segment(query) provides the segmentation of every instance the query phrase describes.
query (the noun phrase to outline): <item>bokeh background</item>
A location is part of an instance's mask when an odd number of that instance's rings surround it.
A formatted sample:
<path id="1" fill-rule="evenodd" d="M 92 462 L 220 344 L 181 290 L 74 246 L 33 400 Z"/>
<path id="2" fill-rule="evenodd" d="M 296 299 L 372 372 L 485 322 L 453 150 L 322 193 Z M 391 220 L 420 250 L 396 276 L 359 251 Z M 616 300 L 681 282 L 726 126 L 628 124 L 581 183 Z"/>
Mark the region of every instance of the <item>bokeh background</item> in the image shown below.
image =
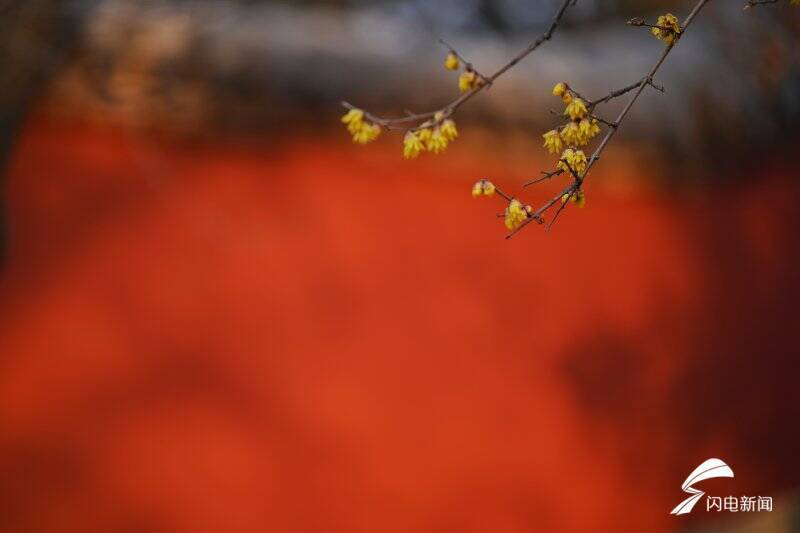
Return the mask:
<path id="1" fill-rule="evenodd" d="M 535 226 L 506 242 L 496 203 L 471 199 L 471 183 L 486 176 L 510 192 L 554 163 L 539 145 L 559 103 L 548 91 L 562 79 L 593 98 L 643 76 L 662 44 L 623 22 L 631 16 L 689 12 L 687 1 L 579 0 L 552 41 L 458 112 L 461 137 L 444 155 L 403 161 L 399 136 L 386 135 L 368 148 L 353 146 L 339 122 L 341 100 L 391 115 L 440 107 L 456 95 L 455 78 L 441 67 L 444 37 L 488 73 L 543 31 L 556 8 L 555 0 L 229 1 L 25 0 L 0 2 L 0 162 L 2 166 L 2 271 L 0 275 L 0 532 L 373 532 L 800 531 L 800 392 L 798 388 L 800 177 L 795 159 L 800 115 L 800 10 L 784 2 L 743 12 L 739 1 L 712 2 L 656 76 L 667 92 L 646 91 L 587 182 L 588 206 L 566 211 L 549 233 Z M 772 496 L 773 513 L 706 513 L 703 501 L 690 516 L 675 518 L 667 513 L 686 496 L 679 487 L 691 470 L 710 456 L 724 459 L 737 477 L 705 482 L 709 494 Z M 554 182 L 527 190 L 524 199 L 537 205 L 564 186 Z M 602 112 L 612 118 L 620 103 Z"/>

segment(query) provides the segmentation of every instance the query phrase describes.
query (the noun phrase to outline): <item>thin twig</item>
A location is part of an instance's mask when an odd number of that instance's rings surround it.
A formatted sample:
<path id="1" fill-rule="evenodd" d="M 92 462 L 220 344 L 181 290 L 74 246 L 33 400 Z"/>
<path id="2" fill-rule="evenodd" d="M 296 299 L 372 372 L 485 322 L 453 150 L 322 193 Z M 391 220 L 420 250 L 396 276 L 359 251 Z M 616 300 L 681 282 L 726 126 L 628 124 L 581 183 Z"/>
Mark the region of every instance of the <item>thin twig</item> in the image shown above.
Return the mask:
<path id="1" fill-rule="evenodd" d="M 540 173 L 544 176 L 529 181 L 523 184 L 523 187 L 527 187 L 532 185 L 537 184 L 550 179 L 556 176 L 560 176 L 564 172 L 563 169 L 557 169 L 552 171 L 543 171 Z"/>
<path id="2" fill-rule="evenodd" d="M 776 3 L 780 0 L 747 0 L 743 8 L 745 10 L 755 7 L 759 5 L 772 4 Z"/>

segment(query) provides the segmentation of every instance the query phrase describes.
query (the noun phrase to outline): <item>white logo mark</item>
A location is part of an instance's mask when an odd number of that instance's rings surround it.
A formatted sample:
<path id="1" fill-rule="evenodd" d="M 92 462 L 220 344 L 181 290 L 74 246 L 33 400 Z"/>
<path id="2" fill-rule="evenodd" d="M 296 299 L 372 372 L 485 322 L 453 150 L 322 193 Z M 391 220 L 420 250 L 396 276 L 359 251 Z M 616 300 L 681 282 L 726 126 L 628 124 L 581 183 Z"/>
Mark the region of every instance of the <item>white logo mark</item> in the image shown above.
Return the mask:
<path id="1" fill-rule="evenodd" d="M 723 477 L 733 478 L 734 474 L 731 468 L 722 460 L 716 458 L 712 458 L 707 460 L 697 467 L 686 479 L 681 487 L 683 491 L 691 495 L 675 507 L 670 514 L 679 515 L 690 513 L 697 502 L 706 493 L 693 487 L 693 485 L 702 481 L 709 479 Z"/>

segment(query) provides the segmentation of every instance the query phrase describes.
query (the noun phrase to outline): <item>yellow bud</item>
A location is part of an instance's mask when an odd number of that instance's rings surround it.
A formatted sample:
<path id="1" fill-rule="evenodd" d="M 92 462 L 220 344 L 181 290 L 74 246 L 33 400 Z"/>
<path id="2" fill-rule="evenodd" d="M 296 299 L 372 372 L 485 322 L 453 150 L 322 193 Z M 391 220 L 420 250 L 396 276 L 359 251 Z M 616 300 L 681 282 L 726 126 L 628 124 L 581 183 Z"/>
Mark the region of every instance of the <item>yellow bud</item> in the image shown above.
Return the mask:
<path id="1" fill-rule="evenodd" d="M 350 109 L 341 119 L 341 121 L 346 124 L 353 122 L 361 122 L 364 117 L 364 112 L 359 109 Z"/>
<path id="2" fill-rule="evenodd" d="M 672 44 L 677 36 L 679 36 L 681 32 L 677 17 L 669 13 L 658 17 L 655 27 L 651 28 L 651 32 L 654 36 L 668 44 Z"/>
<path id="3" fill-rule="evenodd" d="M 512 199 L 505 211 L 505 218 L 504 222 L 507 229 L 513 230 L 519 227 L 529 216 L 528 212 L 517 199 Z"/>
<path id="4" fill-rule="evenodd" d="M 477 75 L 474 71 L 465 71 L 460 75 L 459 80 L 459 88 L 461 92 L 467 92 L 475 88 L 479 85 L 479 79 Z"/>
<path id="5" fill-rule="evenodd" d="M 446 69 L 453 71 L 459 68 L 460 63 L 458 58 L 455 53 L 450 52 L 447 56 L 444 63 Z"/>
<path id="6" fill-rule="evenodd" d="M 474 184 L 471 193 L 473 198 L 475 198 L 480 197 L 483 193 L 483 188 L 481 182 L 479 181 Z"/>
<path id="7" fill-rule="evenodd" d="M 567 87 L 566 83 L 562 82 L 558 82 L 554 87 L 552 91 L 553 96 L 563 97 L 567 92 Z"/>

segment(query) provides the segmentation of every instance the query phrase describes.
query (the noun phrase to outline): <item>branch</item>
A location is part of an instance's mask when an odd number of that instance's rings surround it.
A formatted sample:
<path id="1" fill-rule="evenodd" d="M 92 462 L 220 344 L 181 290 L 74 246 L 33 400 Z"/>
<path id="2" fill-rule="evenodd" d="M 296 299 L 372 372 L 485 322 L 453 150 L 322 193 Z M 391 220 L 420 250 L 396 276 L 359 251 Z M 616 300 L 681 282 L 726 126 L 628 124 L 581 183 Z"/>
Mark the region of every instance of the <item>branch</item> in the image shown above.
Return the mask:
<path id="1" fill-rule="evenodd" d="M 604 103 L 621 96 L 639 87 L 643 84 L 647 84 L 653 87 L 657 90 L 663 93 L 665 92 L 665 88 L 654 83 L 652 80 L 646 77 L 626 87 L 611 92 L 607 95 L 601 98 L 587 102 L 587 108 L 592 109 L 598 105 Z"/>
<path id="2" fill-rule="evenodd" d="M 646 86 L 652 84 L 653 78 L 663 64 L 665 60 L 674 47 L 701 10 L 710 0 L 699 0 L 682 24 L 681 31 L 671 43 L 667 44 L 664 50 L 646 76 L 638 83 L 626 88 L 626 92 L 634 91 L 632 95 L 628 100 L 615 121 L 616 127 L 611 127 L 588 161 L 586 167 L 579 176 L 575 176 L 572 182 L 563 190 L 535 211 L 505 238 L 510 238 L 535 219 L 540 220 L 543 214 L 565 195 L 570 196 L 580 189 L 591 169 L 615 134 Z"/>
<path id="3" fill-rule="evenodd" d="M 546 31 L 494 73 L 487 77 L 476 73 L 483 82 L 440 109 L 420 114 L 413 114 L 400 118 L 384 118 L 365 112 L 364 116 L 372 122 L 390 130 L 402 130 L 415 131 L 422 128 L 422 124 L 408 127 L 407 124 L 415 124 L 429 119 L 441 112 L 442 121 L 448 118 L 459 108 L 473 97 L 488 87 L 505 73 L 532 53 L 545 42 L 550 40 L 561 21 L 568 8 L 574 5 L 577 0 L 564 0 Z M 343 106 L 348 109 L 354 109 L 357 107 L 342 101 Z M 454 49 L 442 40 L 441 42 L 456 54 Z"/>
<path id="4" fill-rule="evenodd" d="M 755 7 L 759 5 L 772 4 L 776 3 L 780 0 L 748 0 L 745 4 L 743 8 L 745 10 Z"/>

